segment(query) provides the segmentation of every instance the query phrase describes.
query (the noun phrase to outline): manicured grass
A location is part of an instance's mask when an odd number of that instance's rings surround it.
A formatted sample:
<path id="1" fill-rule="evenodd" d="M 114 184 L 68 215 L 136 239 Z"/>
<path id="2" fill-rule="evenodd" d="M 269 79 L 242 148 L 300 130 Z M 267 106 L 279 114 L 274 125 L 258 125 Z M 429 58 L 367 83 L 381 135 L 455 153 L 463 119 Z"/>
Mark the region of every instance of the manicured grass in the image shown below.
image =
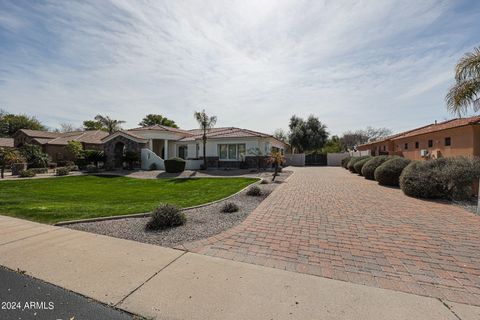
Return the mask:
<path id="1" fill-rule="evenodd" d="M 174 204 L 183 207 L 198 205 L 226 197 L 244 188 L 257 180 L 250 178 L 225 178 L 157 179 L 153 180 L 106 176 L 77 176 L 69 177 L 8 181 L 0 181 L 0 214 L 51 224 L 61 221 L 149 212 L 161 202 Z"/>

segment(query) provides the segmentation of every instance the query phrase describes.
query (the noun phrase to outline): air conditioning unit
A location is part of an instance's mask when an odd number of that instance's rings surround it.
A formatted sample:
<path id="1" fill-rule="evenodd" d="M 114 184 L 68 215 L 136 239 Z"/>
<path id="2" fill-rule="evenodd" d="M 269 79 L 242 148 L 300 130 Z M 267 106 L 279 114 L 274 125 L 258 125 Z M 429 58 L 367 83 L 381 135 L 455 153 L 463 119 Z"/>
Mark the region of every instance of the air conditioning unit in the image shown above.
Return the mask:
<path id="1" fill-rule="evenodd" d="M 420 150 L 420 153 L 421 157 L 427 157 L 428 155 L 428 150 L 424 149 Z"/>

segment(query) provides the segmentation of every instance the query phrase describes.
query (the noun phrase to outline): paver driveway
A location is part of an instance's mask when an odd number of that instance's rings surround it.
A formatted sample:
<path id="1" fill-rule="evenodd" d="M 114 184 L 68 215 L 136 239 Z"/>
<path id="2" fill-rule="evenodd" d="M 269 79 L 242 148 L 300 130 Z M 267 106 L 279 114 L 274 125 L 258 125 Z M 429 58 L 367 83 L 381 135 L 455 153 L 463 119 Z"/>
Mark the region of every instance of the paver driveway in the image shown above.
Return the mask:
<path id="1" fill-rule="evenodd" d="M 366 180 L 341 168 L 318 167 L 314 168 L 294 168 L 295 173 L 269 196 L 242 224 L 217 236 L 185 245 L 186 249 L 194 252 L 341 280 L 439 298 L 457 302 L 480 305 L 480 217 L 452 205 L 409 198 L 398 189 L 379 186 L 376 182 Z"/>

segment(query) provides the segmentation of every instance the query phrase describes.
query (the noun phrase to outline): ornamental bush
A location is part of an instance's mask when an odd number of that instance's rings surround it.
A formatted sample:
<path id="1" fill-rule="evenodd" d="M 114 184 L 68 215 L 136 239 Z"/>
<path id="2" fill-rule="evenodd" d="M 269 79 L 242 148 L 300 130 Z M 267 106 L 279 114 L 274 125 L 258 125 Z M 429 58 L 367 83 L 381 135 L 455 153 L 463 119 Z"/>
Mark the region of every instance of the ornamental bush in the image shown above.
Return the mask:
<path id="1" fill-rule="evenodd" d="M 46 168 L 31 168 L 30 170 L 34 172 L 36 174 L 44 174 L 48 173 L 48 168 L 44 167 Z"/>
<path id="2" fill-rule="evenodd" d="M 232 202 L 227 202 L 222 206 L 221 211 L 221 212 L 226 213 L 230 213 L 237 212 L 239 209 L 238 205 Z"/>
<path id="3" fill-rule="evenodd" d="M 33 170 L 29 169 L 25 170 L 21 170 L 19 173 L 19 177 L 23 178 L 32 177 L 36 176 L 36 174 Z"/>
<path id="4" fill-rule="evenodd" d="M 347 166 L 352 157 L 350 156 L 348 156 L 344 158 L 341 161 L 341 166 L 346 169 L 347 169 Z"/>
<path id="5" fill-rule="evenodd" d="M 253 185 L 255 186 L 251 186 L 247 191 L 246 194 L 249 196 L 260 196 L 262 194 L 261 189 L 257 186 Z"/>
<path id="6" fill-rule="evenodd" d="M 399 178 L 403 170 L 410 162 L 410 160 L 400 157 L 396 157 L 386 161 L 375 169 L 374 173 L 374 177 L 377 182 L 382 185 L 397 186 L 399 185 Z"/>
<path id="7" fill-rule="evenodd" d="M 348 163 L 347 165 L 347 169 L 352 172 L 355 173 L 356 173 L 354 166 L 356 162 L 360 161 L 366 158 L 371 157 L 369 156 L 361 156 L 357 157 L 352 157 Z"/>
<path id="8" fill-rule="evenodd" d="M 355 172 L 359 174 L 360 175 L 362 175 L 362 169 L 366 162 L 367 163 L 370 159 L 371 161 L 371 157 L 367 157 L 367 158 L 357 161 L 354 165 Z"/>
<path id="9" fill-rule="evenodd" d="M 184 159 L 178 158 L 170 158 L 172 159 L 165 160 L 164 163 L 165 167 L 165 171 L 169 173 L 179 173 L 184 171 L 185 169 L 186 162 Z"/>
<path id="10" fill-rule="evenodd" d="M 362 174 L 365 178 L 370 180 L 374 180 L 374 172 L 376 168 L 388 160 L 392 158 L 391 156 L 383 155 L 381 156 L 376 156 L 370 159 L 363 165 L 362 170 Z"/>
<path id="11" fill-rule="evenodd" d="M 61 167 L 56 169 L 56 175 L 59 176 L 64 176 L 69 175 L 70 171 L 70 168 L 68 167 Z"/>
<path id="12" fill-rule="evenodd" d="M 424 198 L 440 198 L 458 200 L 464 200 L 470 198 L 472 194 L 473 181 L 480 176 L 480 164 L 479 160 L 465 157 L 459 157 L 457 158 L 441 158 L 424 161 L 420 161 L 414 162 L 405 168 L 400 178 L 400 186 L 405 194 L 413 197 Z"/>
<path id="13" fill-rule="evenodd" d="M 187 219 L 185 213 L 178 207 L 174 205 L 168 204 L 160 204 L 153 212 L 150 219 L 147 223 L 145 228 L 148 230 L 163 230 L 169 228 L 176 227 L 185 224 Z"/>

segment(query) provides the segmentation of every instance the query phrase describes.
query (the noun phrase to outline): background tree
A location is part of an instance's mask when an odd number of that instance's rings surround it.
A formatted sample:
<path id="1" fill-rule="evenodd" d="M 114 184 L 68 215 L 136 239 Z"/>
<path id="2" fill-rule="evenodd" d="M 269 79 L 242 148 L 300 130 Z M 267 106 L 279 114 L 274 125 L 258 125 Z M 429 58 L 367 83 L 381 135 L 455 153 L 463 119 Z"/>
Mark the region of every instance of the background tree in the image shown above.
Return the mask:
<path id="1" fill-rule="evenodd" d="M 4 110 L 0 110 L 0 137 L 10 137 L 16 132 L 21 129 L 40 130 L 47 130 L 47 128 L 42 124 L 35 117 L 22 114 L 17 115 L 9 113 Z"/>
<path id="2" fill-rule="evenodd" d="M 217 120 L 217 116 L 208 116 L 205 111 L 204 108 L 202 111 L 198 112 L 194 112 L 194 117 L 198 123 L 200 127 L 200 128 L 203 132 L 202 138 L 203 144 L 203 148 L 204 168 L 207 169 L 207 165 L 208 165 L 207 161 L 206 152 L 207 134 L 209 130 L 215 126 Z"/>
<path id="3" fill-rule="evenodd" d="M 60 128 L 56 129 L 56 131 L 63 133 L 73 132 L 77 131 L 81 131 L 84 129 L 76 127 L 73 124 L 69 123 L 60 123 Z"/>
<path id="4" fill-rule="evenodd" d="M 465 54 L 459 61 L 455 69 L 455 78 L 456 82 L 454 86 L 451 87 L 445 99 L 449 111 L 460 116 L 468 111 L 470 105 L 476 113 L 480 110 L 480 47 L 477 47 L 471 52 Z"/>
<path id="5" fill-rule="evenodd" d="M 289 140 L 291 145 L 296 151 L 301 153 L 303 152 L 321 149 L 324 145 L 327 140 L 328 136 L 327 127 L 320 122 L 318 118 L 312 115 L 309 116 L 306 121 L 301 118 L 294 115 L 291 117 L 289 126 L 290 130 Z"/>
<path id="6" fill-rule="evenodd" d="M 92 120 L 85 120 L 87 121 L 83 121 L 83 129 L 86 131 L 90 131 L 99 130 L 108 131 L 104 128 L 103 124 L 98 121 Z"/>
<path id="7" fill-rule="evenodd" d="M 161 125 L 175 128 L 179 128 L 178 127 L 175 123 L 175 121 L 169 119 L 161 115 L 157 114 L 147 114 L 138 125 L 144 127 L 146 127 L 156 125 Z"/>
<path id="8" fill-rule="evenodd" d="M 368 142 L 372 142 L 386 137 L 392 134 L 391 130 L 387 128 L 374 128 L 369 126 L 365 129 L 361 129 L 353 131 L 349 131 L 345 132 L 341 138 L 342 149 L 347 150 L 352 150 L 357 146 Z"/>
<path id="9" fill-rule="evenodd" d="M 337 136 L 335 135 L 330 138 L 327 141 L 324 146 L 321 150 L 322 153 L 338 153 L 344 151 L 340 138 Z"/>
<path id="10" fill-rule="evenodd" d="M 100 123 L 102 124 L 102 129 L 103 129 L 111 134 L 117 131 L 121 130 L 121 124 L 125 123 L 125 121 L 112 119 L 108 116 L 97 115 L 94 119 Z"/>
<path id="11" fill-rule="evenodd" d="M 273 136 L 274 137 L 279 140 L 283 142 L 288 144 L 288 134 L 284 129 L 280 128 L 274 131 Z"/>

